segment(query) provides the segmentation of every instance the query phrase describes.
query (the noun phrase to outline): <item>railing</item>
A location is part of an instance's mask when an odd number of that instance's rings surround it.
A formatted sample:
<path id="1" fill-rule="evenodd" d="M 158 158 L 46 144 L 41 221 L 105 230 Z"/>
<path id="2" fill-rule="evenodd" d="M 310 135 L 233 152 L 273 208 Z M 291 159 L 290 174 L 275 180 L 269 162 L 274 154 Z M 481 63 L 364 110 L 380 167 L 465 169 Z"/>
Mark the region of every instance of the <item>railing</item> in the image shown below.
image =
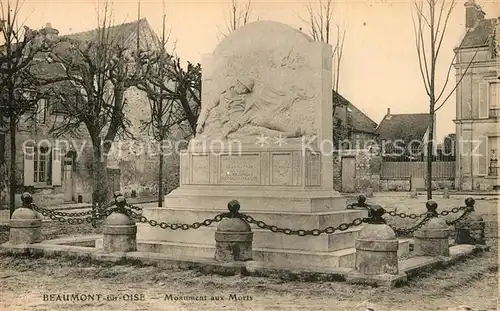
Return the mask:
<path id="1" fill-rule="evenodd" d="M 489 169 L 489 175 L 492 176 L 498 176 L 498 172 L 500 168 L 499 166 L 490 166 Z"/>
<path id="2" fill-rule="evenodd" d="M 489 111 L 489 117 L 492 118 L 500 118 L 500 108 L 490 108 Z"/>

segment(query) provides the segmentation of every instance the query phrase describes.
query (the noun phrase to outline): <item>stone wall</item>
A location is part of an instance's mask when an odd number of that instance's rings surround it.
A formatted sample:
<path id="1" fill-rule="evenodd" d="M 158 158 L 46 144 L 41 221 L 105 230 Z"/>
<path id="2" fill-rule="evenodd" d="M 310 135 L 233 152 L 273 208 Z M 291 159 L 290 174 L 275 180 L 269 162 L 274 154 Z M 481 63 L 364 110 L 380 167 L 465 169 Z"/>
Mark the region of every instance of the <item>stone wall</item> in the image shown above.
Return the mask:
<path id="1" fill-rule="evenodd" d="M 364 149 L 362 150 L 345 150 L 335 153 L 333 157 L 333 179 L 334 189 L 338 191 L 342 191 L 342 182 L 341 159 L 345 156 L 355 156 L 355 190 L 362 193 L 366 188 L 371 187 L 375 191 L 379 191 L 380 175 L 380 166 L 381 160 L 379 156 L 370 152 L 369 150 Z"/>
<path id="2" fill-rule="evenodd" d="M 411 183 L 409 178 L 404 179 L 398 178 L 400 179 L 394 178 L 386 178 L 380 180 L 380 191 L 411 191 Z M 455 184 L 454 180 L 446 179 L 438 179 L 432 181 L 432 190 L 442 190 L 445 188 L 451 189 L 455 189 Z"/>

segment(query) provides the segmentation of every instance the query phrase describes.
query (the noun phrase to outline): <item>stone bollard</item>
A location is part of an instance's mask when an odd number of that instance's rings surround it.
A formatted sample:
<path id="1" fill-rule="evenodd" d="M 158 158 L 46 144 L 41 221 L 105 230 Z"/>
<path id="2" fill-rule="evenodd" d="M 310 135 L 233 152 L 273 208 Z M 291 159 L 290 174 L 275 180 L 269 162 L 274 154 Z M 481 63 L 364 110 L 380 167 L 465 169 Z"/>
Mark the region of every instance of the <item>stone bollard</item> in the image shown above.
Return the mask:
<path id="1" fill-rule="evenodd" d="M 24 206 L 16 209 L 13 214 L 9 222 L 10 231 L 9 238 L 9 243 L 13 245 L 26 244 L 33 244 L 41 241 L 41 228 L 42 220 L 36 212 L 32 209 L 30 207 L 33 201 L 32 197 L 29 193 L 25 192 L 21 197 Z"/>
<path id="2" fill-rule="evenodd" d="M 455 224 L 455 243 L 460 244 L 485 245 L 485 223 L 482 217 L 474 210 L 475 200 L 469 197 L 465 201 L 466 206 L 471 211 L 466 217 Z"/>
<path id="3" fill-rule="evenodd" d="M 426 222 L 419 230 L 415 231 L 413 235 L 414 239 L 414 254 L 417 256 L 440 256 L 449 257 L 449 230 L 448 226 L 443 218 L 437 218 L 438 214 L 436 211 L 438 206 L 436 202 L 432 201 L 428 201 L 426 204 L 427 212 L 431 219 Z"/>
<path id="4" fill-rule="evenodd" d="M 381 285 L 388 285 L 392 286 L 401 280 L 406 279 L 406 275 L 398 270 L 398 250 L 399 244 L 394 231 L 387 225 L 382 217 L 385 211 L 380 205 L 373 205 L 371 208 L 371 217 L 369 221 L 360 231 L 358 237 L 355 242 L 356 253 L 355 262 L 355 269 L 348 274 L 347 281 L 352 282 L 375 283 Z"/>
<path id="5" fill-rule="evenodd" d="M 443 198 L 448 199 L 450 198 L 449 190 L 448 188 L 444 188 L 443 194 Z"/>
<path id="6" fill-rule="evenodd" d="M 253 234 L 250 225 L 245 221 L 239 218 L 238 217 L 240 206 L 239 202 L 235 200 L 228 202 L 229 218 L 224 218 L 219 224 L 215 233 L 216 247 L 215 256 L 215 260 L 223 262 L 243 261 L 252 260 L 252 248 Z"/>
<path id="7" fill-rule="evenodd" d="M 137 250 L 137 244 L 136 239 L 137 227 L 133 219 L 125 214 L 126 199 L 122 196 L 118 195 L 115 200 L 117 207 L 122 210 L 115 212 L 108 216 L 104 223 L 103 230 L 103 253 L 128 252 L 132 252 Z"/>

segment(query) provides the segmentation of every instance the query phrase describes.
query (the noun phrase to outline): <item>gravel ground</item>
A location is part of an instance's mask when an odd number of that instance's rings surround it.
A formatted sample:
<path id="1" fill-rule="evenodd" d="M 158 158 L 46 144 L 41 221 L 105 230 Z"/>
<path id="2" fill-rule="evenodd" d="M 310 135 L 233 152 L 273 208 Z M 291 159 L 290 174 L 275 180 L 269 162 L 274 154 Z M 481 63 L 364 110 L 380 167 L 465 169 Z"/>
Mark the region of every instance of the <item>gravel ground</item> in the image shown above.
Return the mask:
<path id="1" fill-rule="evenodd" d="M 445 269 L 426 274 L 410 281 L 408 285 L 391 290 L 336 282 L 305 282 L 283 281 L 278 279 L 234 276 L 230 277 L 203 275 L 197 271 L 167 270 L 150 266 L 112 265 L 84 262 L 61 258 L 33 258 L 0 256 L 0 310 L 237 310 L 366 310 L 370 308 L 377 310 L 445 310 L 465 304 L 475 310 L 497 310 L 498 286 L 498 239 L 488 239 L 488 245 L 492 245 L 491 251 Z M 81 234 L 100 233 L 100 228 L 95 229 L 87 225 L 73 226 L 56 222 L 46 222 L 42 230 L 46 238 Z M 391 203 L 400 211 L 419 213 L 426 211 L 419 199 L 406 199 L 391 198 L 384 202 L 380 197 L 376 201 L 391 210 Z M 477 200 L 476 210 L 487 220 L 496 220 L 497 200 Z M 462 205 L 463 199 L 450 200 L 440 206 L 440 210 Z M 0 231 L 0 243 L 6 241 L 8 234 L 5 226 Z M 174 300 L 183 296 L 207 298 L 205 300 Z M 56 301 L 63 297 L 80 298 L 76 301 Z"/>

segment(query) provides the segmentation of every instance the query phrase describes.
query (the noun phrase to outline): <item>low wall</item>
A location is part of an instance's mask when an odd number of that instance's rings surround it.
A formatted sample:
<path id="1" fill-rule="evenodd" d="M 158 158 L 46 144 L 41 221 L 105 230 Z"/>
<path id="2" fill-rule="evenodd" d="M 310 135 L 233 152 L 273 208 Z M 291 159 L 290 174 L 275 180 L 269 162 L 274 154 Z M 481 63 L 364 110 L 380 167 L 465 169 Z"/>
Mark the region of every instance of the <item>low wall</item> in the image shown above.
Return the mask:
<path id="1" fill-rule="evenodd" d="M 411 183 L 409 178 L 387 178 L 383 179 L 380 179 L 380 191 L 411 191 Z M 432 190 L 441 190 L 446 188 L 451 189 L 455 189 L 455 184 L 454 180 L 446 179 L 432 180 Z"/>

